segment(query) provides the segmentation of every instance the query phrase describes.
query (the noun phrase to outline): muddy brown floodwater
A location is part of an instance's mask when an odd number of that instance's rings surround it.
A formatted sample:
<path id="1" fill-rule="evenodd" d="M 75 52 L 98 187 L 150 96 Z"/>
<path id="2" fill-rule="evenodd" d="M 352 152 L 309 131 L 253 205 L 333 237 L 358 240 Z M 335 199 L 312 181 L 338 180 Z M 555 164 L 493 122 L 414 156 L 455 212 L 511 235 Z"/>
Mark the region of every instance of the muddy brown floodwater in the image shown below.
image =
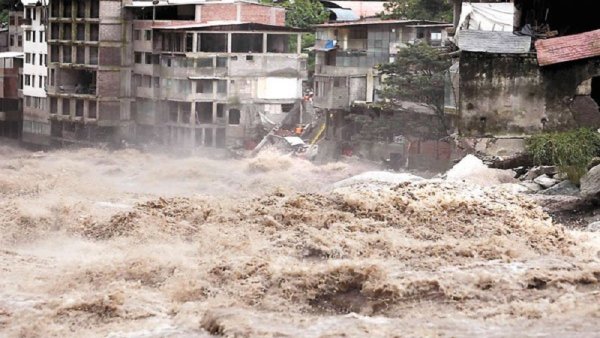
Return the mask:
<path id="1" fill-rule="evenodd" d="M 333 183 L 373 168 L 360 163 L 337 163 L 321 166 L 268 152 L 246 160 L 211 160 L 197 157 L 175 158 L 132 151 L 77 150 L 36 153 L 0 144 L 0 337 L 209 337 L 213 336 L 250 337 L 336 337 L 341 336 L 396 337 L 499 337 L 504 336 L 591 337 L 600 335 L 600 239 L 597 233 L 571 231 L 556 223 L 530 200 L 499 187 L 481 188 L 464 184 L 432 180 L 401 184 Z"/>

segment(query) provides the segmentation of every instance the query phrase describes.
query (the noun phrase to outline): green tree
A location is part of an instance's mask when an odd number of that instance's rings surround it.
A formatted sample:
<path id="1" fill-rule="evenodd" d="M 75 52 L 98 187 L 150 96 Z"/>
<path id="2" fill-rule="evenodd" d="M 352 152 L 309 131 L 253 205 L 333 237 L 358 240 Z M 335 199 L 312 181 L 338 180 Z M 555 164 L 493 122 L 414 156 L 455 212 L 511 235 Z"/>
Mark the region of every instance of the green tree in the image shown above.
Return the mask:
<path id="1" fill-rule="evenodd" d="M 382 87 L 379 94 L 391 105 L 399 101 L 408 101 L 424 103 L 429 105 L 440 113 L 443 109 L 444 97 L 444 88 L 446 71 L 450 67 L 451 63 L 450 57 L 442 50 L 435 48 L 423 43 L 419 43 L 399 50 L 394 62 L 380 65 L 379 68 L 383 76 Z"/>
<path id="2" fill-rule="evenodd" d="M 329 18 L 329 13 L 319 1 L 311 0 L 290 0 L 283 2 L 283 6 L 286 10 L 286 25 L 299 28 L 306 29 L 310 28 L 314 25 L 323 23 Z"/>
<path id="3" fill-rule="evenodd" d="M 390 141 L 393 136 L 406 132 L 415 135 L 420 135 L 424 137 L 434 135 L 440 136 L 447 135 L 448 130 L 443 112 L 445 79 L 447 70 L 451 64 L 450 57 L 443 51 L 424 44 L 417 44 L 400 49 L 393 63 L 383 64 L 378 67 L 382 75 L 382 86 L 378 93 L 383 100 L 379 107 L 382 113 L 372 117 L 361 114 L 349 115 L 350 119 L 360 131 L 358 137 L 362 139 L 386 141 Z M 398 112 L 397 108 L 401 101 L 408 101 L 427 105 L 436 113 L 438 122 L 432 123 L 424 120 L 420 122 L 416 121 L 418 114 L 411 116 Z"/>
<path id="4" fill-rule="evenodd" d="M 453 8 L 452 3 L 448 0 L 391 0 L 384 4 L 385 11 L 382 13 L 382 17 L 390 19 L 405 19 L 428 20 L 451 22 L 453 15 Z"/>

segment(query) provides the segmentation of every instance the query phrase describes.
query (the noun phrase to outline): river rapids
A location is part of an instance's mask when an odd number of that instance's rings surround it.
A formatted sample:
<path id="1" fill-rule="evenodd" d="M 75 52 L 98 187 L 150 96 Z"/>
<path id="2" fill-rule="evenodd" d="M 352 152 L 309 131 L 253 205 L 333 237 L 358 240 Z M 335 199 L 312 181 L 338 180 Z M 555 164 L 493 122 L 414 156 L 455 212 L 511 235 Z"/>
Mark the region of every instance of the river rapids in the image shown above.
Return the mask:
<path id="1" fill-rule="evenodd" d="M 112 151 L 89 149 L 32 152 L 10 145 L 0 145 L 0 337 L 339 337 L 483 337 L 527 336 L 598 337 L 600 328 L 600 234 L 570 230 L 555 222 L 534 202 L 501 186 L 483 187 L 434 179 L 381 183 L 358 180 L 335 183 L 374 168 L 355 162 L 320 165 L 266 151 L 251 159 L 227 160 L 147 154 L 132 150 Z"/>

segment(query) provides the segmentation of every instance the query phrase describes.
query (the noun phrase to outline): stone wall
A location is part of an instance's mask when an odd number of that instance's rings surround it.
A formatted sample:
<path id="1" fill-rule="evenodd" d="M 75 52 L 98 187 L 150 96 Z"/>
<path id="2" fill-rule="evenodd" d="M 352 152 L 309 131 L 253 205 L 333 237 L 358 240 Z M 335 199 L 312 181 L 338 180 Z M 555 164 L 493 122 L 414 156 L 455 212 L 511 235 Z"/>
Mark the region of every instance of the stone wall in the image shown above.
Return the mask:
<path id="1" fill-rule="evenodd" d="M 583 97 L 577 95 L 579 86 L 588 79 L 600 75 L 600 58 L 561 64 L 540 68 L 534 55 L 504 55 L 462 52 L 460 63 L 460 93 L 459 102 L 460 118 L 458 126 L 460 135 L 470 137 L 505 136 L 526 136 L 537 132 L 563 130 L 580 127 L 600 127 L 600 113 L 588 95 Z"/>

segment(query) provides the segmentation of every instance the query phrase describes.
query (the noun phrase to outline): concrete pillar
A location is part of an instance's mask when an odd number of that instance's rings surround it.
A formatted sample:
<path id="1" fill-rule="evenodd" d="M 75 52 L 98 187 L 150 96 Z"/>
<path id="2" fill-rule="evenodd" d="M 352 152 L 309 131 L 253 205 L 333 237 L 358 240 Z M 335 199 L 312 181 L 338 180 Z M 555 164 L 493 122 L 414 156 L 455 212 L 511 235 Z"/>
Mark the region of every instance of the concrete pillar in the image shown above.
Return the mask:
<path id="1" fill-rule="evenodd" d="M 301 54 L 302 50 L 302 37 L 301 33 L 298 33 L 297 36 L 297 54 Z"/>
<path id="2" fill-rule="evenodd" d="M 198 52 L 199 51 L 198 48 L 200 46 L 197 46 L 198 38 L 198 33 L 192 33 L 193 35 L 192 51 L 194 52 Z M 198 7 L 200 7 L 199 5 Z"/>
<path id="3" fill-rule="evenodd" d="M 231 53 L 232 51 L 232 33 L 227 33 L 227 53 Z"/>
<path id="4" fill-rule="evenodd" d="M 267 53 L 267 33 L 262 33 L 263 35 L 263 44 L 262 53 Z"/>

